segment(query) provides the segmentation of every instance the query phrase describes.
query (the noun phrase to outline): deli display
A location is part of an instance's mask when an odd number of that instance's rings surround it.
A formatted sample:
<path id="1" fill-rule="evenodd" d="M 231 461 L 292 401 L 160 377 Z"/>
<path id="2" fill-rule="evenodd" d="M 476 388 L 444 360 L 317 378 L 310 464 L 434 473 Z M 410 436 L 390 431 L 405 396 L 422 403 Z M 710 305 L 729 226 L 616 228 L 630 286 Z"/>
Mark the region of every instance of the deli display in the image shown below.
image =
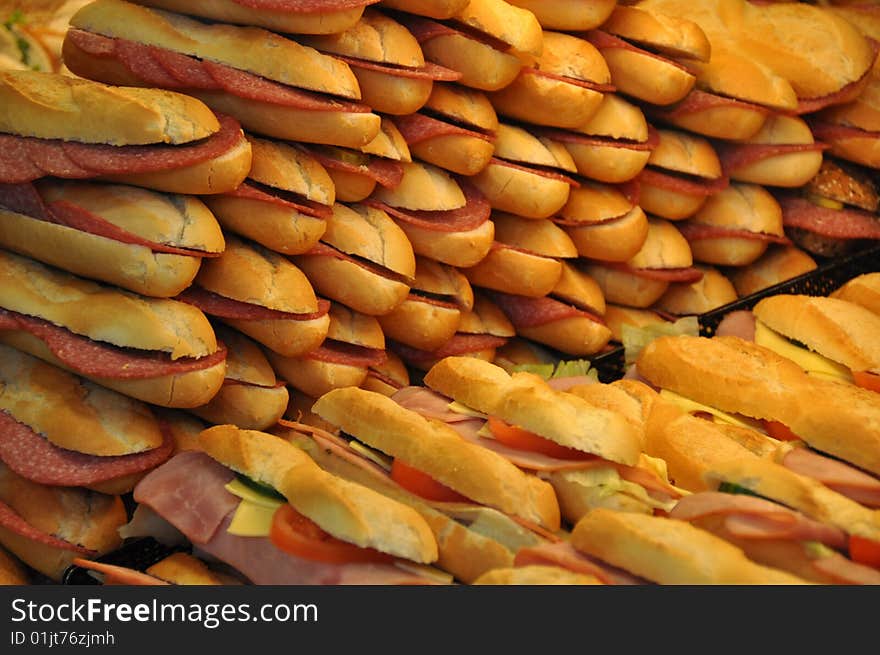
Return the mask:
<path id="1" fill-rule="evenodd" d="M 51 0 L 0 3 L 0 581 L 15 584 L 327 584 L 331 585 L 568 584 L 880 584 L 880 161 L 877 157 L 880 7 L 837 2 L 407 0 Z"/>

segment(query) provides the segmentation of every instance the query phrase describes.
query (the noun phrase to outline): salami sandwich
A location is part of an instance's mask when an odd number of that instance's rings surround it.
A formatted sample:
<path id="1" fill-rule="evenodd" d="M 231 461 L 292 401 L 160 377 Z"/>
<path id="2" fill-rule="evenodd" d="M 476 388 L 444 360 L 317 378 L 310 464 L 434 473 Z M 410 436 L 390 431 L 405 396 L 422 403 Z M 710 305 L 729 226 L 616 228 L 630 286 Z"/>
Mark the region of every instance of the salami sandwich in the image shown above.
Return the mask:
<path id="1" fill-rule="evenodd" d="M 273 31 L 301 34 L 322 34 L 339 32 L 349 28 L 357 22 L 363 13 L 365 7 L 378 0 L 213 0 L 196 4 L 179 0 L 139 0 L 139 4 L 156 8 L 188 14 L 217 21 L 248 26 L 259 26 Z"/>
<path id="2" fill-rule="evenodd" d="M 216 337 L 213 329 L 203 313 L 194 307 L 173 300 L 147 298 L 82 279 L 15 254 L 0 250 L 0 341 L 118 392 L 156 405 L 172 407 L 194 407 L 208 402 L 218 391 L 225 375 L 227 349 Z"/>
<path id="3" fill-rule="evenodd" d="M 46 178 L 30 183 L 0 185 L 0 246 L 76 274 L 115 285 L 146 296 L 167 297 L 175 295 L 190 285 L 205 258 L 216 257 L 225 249 L 225 240 L 215 217 L 201 201 L 191 196 L 163 194 L 134 186 Z"/>
<path id="4" fill-rule="evenodd" d="M 199 554 L 225 563 L 253 584 L 430 584 L 437 579 L 425 576 L 423 566 L 437 559 L 437 545 L 427 523 L 412 509 L 364 487 L 323 471 L 306 453 L 274 435 L 222 425 L 205 430 L 198 439 L 204 452 L 180 453 L 141 481 L 134 491 L 135 500 L 181 532 Z M 179 501 L 181 494 L 192 501 L 184 504 Z"/>
<path id="5" fill-rule="evenodd" d="M 201 99 L 214 110 L 235 116 L 247 130 L 270 137 L 359 148 L 377 135 L 381 118 L 360 101 L 359 84 L 347 64 L 294 41 L 262 29 L 219 24 L 207 24 L 181 15 L 139 6 L 120 0 L 97 0 L 75 13 L 65 39 L 63 54 L 68 68 L 78 75 L 115 84 L 177 90 Z"/>
<path id="6" fill-rule="evenodd" d="M 611 14 L 617 4 L 616 0 L 512 0 L 510 3 L 533 12 L 544 29 L 550 29 L 566 31 L 578 31 L 587 30 L 597 27 L 606 21 Z"/>
<path id="7" fill-rule="evenodd" d="M 251 161 L 250 148 L 236 120 L 215 114 L 198 100 L 181 94 L 155 89 L 118 88 L 64 75 L 29 71 L 2 71 L 0 75 L 0 102 L 4 109 L 0 123 L 0 184 L 23 184 L 49 176 L 70 179 L 101 179 L 132 184 L 174 193 L 210 194 L 234 189 L 245 177 Z"/>
<path id="8" fill-rule="evenodd" d="M 880 315 L 880 273 L 865 273 L 850 280 L 831 294 L 832 297 L 841 299 L 859 305 L 868 309 L 874 313 Z"/>
<path id="9" fill-rule="evenodd" d="M 318 347 L 326 335 L 329 325 L 329 302 L 318 298 L 304 273 L 287 259 L 252 242 L 245 241 L 230 235 L 227 239 L 227 248 L 222 256 L 211 260 L 211 265 L 202 268 L 194 283 L 176 298 L 200 309 L 206 314 L 245 334 L 271 350 L 286 356 L 298 356 Z"/>

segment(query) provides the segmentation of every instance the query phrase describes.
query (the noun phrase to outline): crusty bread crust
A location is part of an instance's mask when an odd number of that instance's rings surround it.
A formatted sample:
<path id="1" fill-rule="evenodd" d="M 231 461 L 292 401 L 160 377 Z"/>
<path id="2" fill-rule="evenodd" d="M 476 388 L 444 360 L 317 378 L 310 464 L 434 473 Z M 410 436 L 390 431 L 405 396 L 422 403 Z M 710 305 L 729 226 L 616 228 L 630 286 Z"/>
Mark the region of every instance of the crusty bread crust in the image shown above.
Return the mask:
<path id="1" fill-rule="evenodd" d="M 370 315 L 383 315 L 389 313 L 403 301 L 409 292 L 409 286 L 400 280 L 388 278 L 352 262 L 325 255 L 305 255 L 296 256 L 295 261 L 321 295 L 342 303 L 360 312 Z"/>
<path id="2" fill-rule="evenodd" d="M 206 452 L 222 464 L 259 482 L 270 485 L 284 495 L 295 508 L 334 536 L 362 547 L 368 547 L 419 562 L 428 563 L 437 559 L 437 547 L 431 531 L 418 513 L 367 488 L 327 473 L 302 451 L 284 440 L 266 433 L 239 429 L 229 424 L 210 428 L 201 433 L 199 440 Z"/>
<path id="3" fill-rule="evenodd" d="M 591 179 L 609 183 L 620 183 L 628 181 L 637 176 L 646 166 L 650 156 L 650 150 L 636 150 L 624 147 L 578 144 L 580 143 L 563 143 L 576 165 L 578 173 Z"/>
<path id="4" fill-rule="evenodd" d="M 0 586 L 23 585 L 29 584 L 29 578 L 19 561 L 16 559 L 4 549 L 0 547 Z"/>
<path id="5" fill-rule="evenodd" d="M 582 270 L 571 263 L 563 262 L 560 280 L 551 292 L 550 296 L 581 309 L 603 315 L 605 311 L 605 300 L 601 290 L 595 280 Z"/>
<path id="6" fill-rule="evenodd" d="M 483 169 L 489 162 L 494 152 L 494 146 L 492 142 L 480 138 L 459 134 L 437 136 L 412 145 L 410 148 L 413 155 L 422 160 L 453 172 L 469 176 L 474 175 Z"/>
<path id="7" fill-rule="evenodd" d="M 579 316 L 562 319 L 540 326 L 519 329 L 517 333 L 522 336 L 544 344 L 571 355 L 580 356 L 595 355 L 609 342 L 612 333 L 606 326 L 591 319 Z"/>
<path id="8" fill-rule="evenodd" d="M 368 368 L 361 366 L 320 361 L 304 357 L 286 357 L 273 353 L 268 353 L 269 358 L 278 375 L 293 387 L 310 397 L 317 398 L 334 389 L 346 387 L 358 387 L 367 379 Z"/>
<path id="9" fill-rule="evenodd" d="M 441 19 L 450 18 L 464 9 L 468 4 L 470 0 L 382 0 L 381 4 L 382 6 L 432 18 Z"/>
<path id="10" fill-rule="evenodd" d="M 672 283 L 664 294 L 654 305 L 656 309 L 665 311 L 678 316 L 703 314 L 733 302 L 738 298 L 736 291 L 732 284 L 720 271 L 711 267 L 700 266 L 696 267 L 703 272 L 703 278 L 693 283 Z"/>
<path id="11" fill-rule="evenodd" d="M 471 583 L 475 585 L 597 585 L 603 584 L 595 577 L 590 575 L 575 573 L 560 567 L 546 565 L 531 565 L 529 566 L 502 568 L 494 569 L 485 573 Z"/>
<path id="12" fill-rule="evenodd" d="M 412 278 L 415 274 L 415 259 L 407 237 L 398 226 L 384 211 L 364 205 L 347 206 L 338 204 L 334 206 L 333 215 L 327 219 L 327 227 L 322 239 L 326 243 L 345 253 L 361 257 L 406 278 Z"/>
<path id="13" fill-rule="evenodd" d="M 817 265 L 809 254 L 793 246 L 771 246 L 760 258 L 748 266 L 731 271 L 730 278 L 740 296 L 747 296 L 786 280 L 791 279 L 815 269 Z"/>
<path id="14" fill-rule="evenodd" d="M 309 13 L 256 9 L 244 6 L 232 0 L 202 0 L 195 6 L 185 0 L 141 0 L 140 4 L 173 11 L 186 12 L 223 22 L 245 25 L 256 25 L 273 31 L 294 34 L 330 34 L 345 30 L 354 25 L 363 14 L 363 6 L 337 11 Z"/>
<path id="15" fill-rule="evenodd" d="M 492 91 L 504 88 L 516 78 L 522 66 L 522 61 L 512 54 L 500 51 L 487 44 L 459 33 L 436 36 L 421 44 L 426 59 L 462 74 L 458 82 L 465 86 L 485 91 Z"/>
<path id="16" fill-rule="evenodd" d="M 397 222 L 411 243 L 415 254 L 453 266 L 462 267 L 473 266 L 483 259 L 491 248 L 494 238 L 494 223 L 490 219 L 472 230 L 456 232 L 441 232 L 420 227 L 403 221 Z"/>
<path id="17" fill-rule="evenodd" d="M 880 344 L 876 341 L 880 331 L 880 317 L 863 307 L 838 298 L 815 297 L 800 295 L 786 295 L 780 294 L 763 299 L 753 309 L 755 316 L 767 326 L 786 337 L 800 342 L 817 352 L 856 371 L 880 372 Z"/>
<path id="18" fill-rule="evenodd" d="M 616 0 L 507 0 L 512 4 L 530 11 L 535 14 L 544 29 L 551 29 L 567 31 L 579 31 L 592 29 L 602 24 L 610 15 L 617 4 Z"/>
<path id="19" fill-rule="evenodd" d="M 567 182 L 560 179 L 546 177 L 529 171 L 490 162 L 481 172 L 471 178 L 472 182 L 484 195 L 494 209 L 528 218 L 539 219 L 548 218 L 558 211 L 567 203 L 572 186 Z"/>
<path id="20" fill-rule="evenodd" d="M 263 387 L 248 383 L 224 384 L 210 401 L 191 410 L 197 416 L 212 424 L 231 424 L 243 429 L 262 430 L 270 428 L 282 417 L 288 406 L 289 394 L 286 387 Z"/>
<path id="21" fill-rule="evenodd" d="M 388 314 L 378 317 L 386 337 L 417 349 L 432 351 L 439 349 L 455 334 L 461 319 L 461 310 L 415 300 L 406 299 Z"/>
<path id="22" fill-rule="evenodd" d="M 24 136 L 51 139 L 62 139 L 88 143 L 105 143 L 117 146 L 162 143 L 182 144 L 208 137 L 219 129 L 219 123 L 211 111 L 199 101 L 183 94 L 154 89 L 118 88 L 87 80 L 57 74 L 28 71 L 3 71 L 0 78 L 0 131 Z"/>
<path id="23" fill-rule="evenodd" d="M 538 57 L 542 51 L 543 41 L 541 27 L 536 17 L 531 12 L 512 5 L 504 0 L 472 0 L 452 19 L 495 38 L 509 45 L 510 51 L 525 62 L 530 62 L 533 57 Z"/>
<path id="24" fill-rule="evenodd" d="M 599 508 L 593 510 L 577 523 L 572 533 L 572 543 L 577 549 L 645 578 L 663 584 L 712 585 L 779 584 L 783 585 L 804 584 L 803 580 L 787 573 L 751 562 L 739 548 L 709 533 L 682 521 L 627 512 L 618 512 Z"/>
<path id="25" fill-rule="evenodd" d="M 333 183 L 324 167 L 311 155 L 304 150 L 283 142 L 259 138 L 248 134 L 247 140 L 251 143 L 253 158 L 248 177 L 266 185 L 301 195 L 308 199 L 323 205 L 332 205 L 335 200 Z"/>
<path id="26" fill-rule="evenodd" d="M 17 475 L 4 464 L 0 463 L 0 500 L 8 505 L 34 527 L 44 532 L 96 551 L 100 555 L 113 551 L 123 543 L 116 530 L 128 521 L 121 497 L 104 495 L 78 488 L 48 486 L 37 484 Z M 20 536 L 4 528 L 0 528 L 0 543 L 22 561 L 59 583 L 64 572 L 78 554 L 72 551 L 57 549 Z"/>
<path id="27" fill-rule="evenodd" d="M 539 298 L 548 295 L 557 284 L 562 272 L 562 264 L 560 260 L 508 248 L 498 248 L 491 250 L 476 266 L 462 269 L 470 283 L 477 286 L 523 296 Z"/>
<path id="28" fill-rule="evenodd" d="M 593 223 L 585 222 L 583 226 L 564 226 L 565 230 L 578 250 L 580 256 L 598 260 L 625 262 L 634 257 L 643 246 L 648 235 L 649 229 L 648 218 L 640 206 L 634 206 L 623 214 L 610 220 Z"/>
<path id="29" fill-rule="evenodd" d="M 741 140 L 750 138 L 761 128 L 767 117 L 767 113 L 764 109 L 741 105 L 723 105 L 706 108 L 697 111 L 678 114 L 671 116 L 664 116 L 664 120 L 675 126 L 704 136 L 734 140 Z"/>
<path id="30" fill-rule="evenodd" d="M 374 194 L 375 199 L 392 207 L 413 210 L 442 211 L 463 208 L 466 204 L 466 199 L 458 183 L 446 172 L 434 166 L 420 162 L 402 163 L 404 174 L 400 184 L 393 189 L 381 188 Z"/>
<path id="31" fill-rule="evenodd" d="M 253 320 L 221 319 L 222 322 L 245 334 L 277 354 L 288 357 L 298 357 L 316 348 L 323 342 L 329 328 L 330 320 L 329 314 L 310 320 L 295 320 L 263 319 Z"/>
<path id="32" fill-rule="evenodd" d="M 853 303 L 857 304 L 868 309 L 878 315 L 880 315 L 880 273 L 866 273 L 854 278 L 832 293 L 831 297 L 838 298 Z"/>
<path id="33" fill-rule="evenodd" d="M 696 83 L 696 77 L 691 73 L 680 68 L 672 62 L 650 56 L 642 52 L 621 48 L 605 49 L 603 53 L 612 77 L 612 82 L 618 91 L 652 104 L 663 105 L 672 104 L 685 97 Z"/>
<path id="34" fill-rule="evenodd" d="M 585 270 L 599 285 L 603 293 L 606 302 L 636 308 L 648 308 L 661 297 L 669 287 L 669 283 L 664 281 L 650 279 L 634 275 L 627 272 L 604 266 L 597 262 L 587 266 Z"/>
<path id="35" fill-rule="evenodd" d="M 683 17 L 649 13 L 637 7 L 625 6 L 617 6 L 602 26 L 603 30 L 622 38 L 648 46 L 652 49 L 671 56 L 707 62 L 710 57 L 711 45 L 706 35 L 699 25 Z"/>
<path id="36" fill-rule="evenodd" d="M 404 408 L 385 396 L 353 388 L 334 390 L 318 399 L 313 409 L 319 415 L 372 446 L 401 459 L 476 502 L 491 506 L 554 530 L 559 528 L 558 506 L 551 487 L 533 476 L 528 476 L 499 455 L 463 440 L 451 427 L 436 421 L 432 421 Z"/>

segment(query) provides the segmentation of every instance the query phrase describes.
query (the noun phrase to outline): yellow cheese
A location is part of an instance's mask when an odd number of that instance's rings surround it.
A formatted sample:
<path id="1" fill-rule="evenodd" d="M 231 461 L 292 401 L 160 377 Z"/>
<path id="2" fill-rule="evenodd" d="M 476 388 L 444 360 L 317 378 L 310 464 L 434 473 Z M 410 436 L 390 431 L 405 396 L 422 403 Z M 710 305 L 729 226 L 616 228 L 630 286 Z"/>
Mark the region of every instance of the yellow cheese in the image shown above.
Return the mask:
<path id="1" fill-rule="evenodd" d="M 736 416 L 722 411 L 710 406 L 702 404 L 680 395 L 667 389 L 662 389 L 660 393 L 661 397 L 675 404 L 689 414 L 704 413 L 710 414 L 716 422 L 721 422 L 744 428 L 764 432 L 761 423 L 757 420 L 742 416 Z"/>
<path id="2" fill-rule="evenodd" d="M 269 535 L 274 514 L 277 509 L 282 503 L 278 503 L 274 508 L 252 502 L 248 500 L 242 500 L 239 505 L 227 530 L 228 533 L 238 536 L 253 537 L 261 537 Z"/>
<path id="3" fill-rule="evenodd" d="M 448 409 L 454 413 L 474 418 L 488 419 L 488 415 L 479 412 L 463 404 L 456 401 L 452 401 L 447 406 Z"/>
<path id="4" fill-rule="evenodd" d="M 809 373 L 815 375 L 852 382 L 852 374 L 848 368 L 817 353 L 796 345 L 778 333 L 768 327 L 760 321 L 756 321 L 755 342 L 796 363 Z"/>
<path id="5" fill-rule="evenodd" d="M 244 500 L 271 508 L 275 508 L 284 503 L 284 501 L 262 494 L 258 491 L 248 486 L 237 479 L 235 479 L 225 485 L 225 489 L 234 495 Z"/>
<path id="6" fill-rule="evenodd" d="M 842 210 L 844 207 L 844 203 L 812 193 L 807 193 L 806 198 L 813 204 L 824 208 L 836 210 Z"/>

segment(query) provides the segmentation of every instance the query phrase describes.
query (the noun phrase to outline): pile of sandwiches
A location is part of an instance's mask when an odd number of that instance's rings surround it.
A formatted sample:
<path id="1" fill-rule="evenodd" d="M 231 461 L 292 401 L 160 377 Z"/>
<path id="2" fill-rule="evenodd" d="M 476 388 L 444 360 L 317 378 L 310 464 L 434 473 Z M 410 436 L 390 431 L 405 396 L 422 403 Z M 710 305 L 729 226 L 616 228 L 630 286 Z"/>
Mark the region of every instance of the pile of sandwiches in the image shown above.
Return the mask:
<path id="1" fill-rule="evenodd" d="M 546 363 L 601 354 L 625 331 L 713 310 L 880 240 L 876 56 L 880 10 L 732 0 L 554 1 L 506 0 L 67 0 L 34 14 L 24 2 L 0 28 L 0 533 L 3 575 L 18 582 L 35 573 L 58 582 L 75 563 L 109 583 L 292 584 L 877 583 L 880 576 L 880 403 L 875 392 L 880 359 L 866 335 L 875 334 L 877 280 L 868 275 L 835 298 L 778 297 L 730 320 L 714 339 L 668 337 L 646 345 L 629 379 L 605 385 Z M 180 551 L 143 572 L 98 562 L 130 539 L 151 536 Z"/>

